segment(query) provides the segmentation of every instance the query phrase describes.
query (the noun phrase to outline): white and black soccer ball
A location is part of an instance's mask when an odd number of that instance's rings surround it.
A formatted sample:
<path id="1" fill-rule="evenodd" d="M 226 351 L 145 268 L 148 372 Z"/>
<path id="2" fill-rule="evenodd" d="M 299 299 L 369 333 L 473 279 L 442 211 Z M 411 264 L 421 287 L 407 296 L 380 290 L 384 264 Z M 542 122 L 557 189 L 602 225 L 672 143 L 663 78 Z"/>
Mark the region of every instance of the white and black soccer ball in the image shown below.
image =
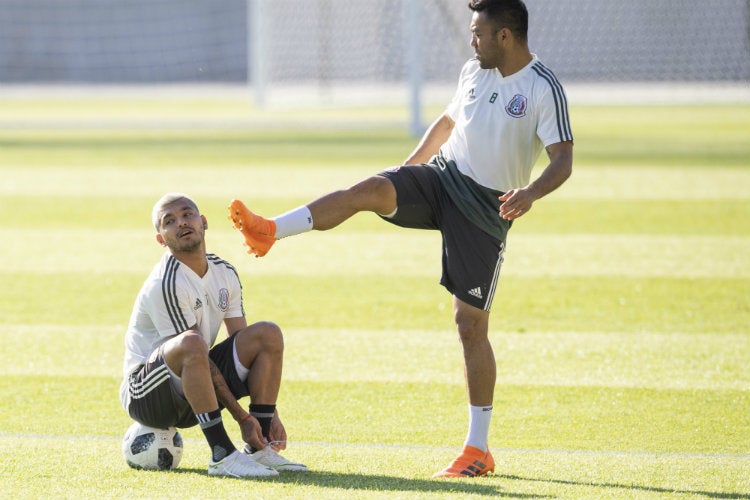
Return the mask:
<path id="1" fill-rule="evenodd" d="M 136 469 L 159 470 L 167 470 L 177 468 L 181 459 L 183 451 L 183 442 L 181 434 L 173 427 L 166 429 L 159 429 L 150 427 L 134 422 L 125 433 L 122 444 L 122 451 L 127 464 L 131 467 Z"/>

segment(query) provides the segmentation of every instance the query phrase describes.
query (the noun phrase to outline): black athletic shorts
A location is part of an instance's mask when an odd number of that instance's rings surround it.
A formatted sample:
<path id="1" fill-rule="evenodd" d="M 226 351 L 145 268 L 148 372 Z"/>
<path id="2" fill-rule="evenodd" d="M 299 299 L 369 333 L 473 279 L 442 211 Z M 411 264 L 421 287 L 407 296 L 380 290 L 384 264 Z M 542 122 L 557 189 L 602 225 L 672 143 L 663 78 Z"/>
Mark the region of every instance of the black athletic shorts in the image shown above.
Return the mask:
<path id="1" fill-rule="evenodd" d="M 444 188 L 435 167 L 427 165 L 410 165 L 388 169 L 380 174 L 392 181 L 397 193 L 397 211 L 393 217 L 380 216 L 385 220 L 401 227 L 439 230 L 442 235 L 442 276 L 440 282 L 455 297 L 475 307 L 489 311 L 492 303 L 503 259 L 505 241 L 489 235 L 465 217 Z"/>
<path id="2" fill-rule="evenodd" d="M 128 383 L 129 399 L 128 412 L 131 418 L 145 425 L 158 428 L 176 427 L 181 428 L 192 427 L 198 423 L 194 413 L 184 396 L 177 392 L 170 381 L 170 376 L 164 357 L 164 346 L 162 345 L 152 353 L 146 364 L 141 366 L 130 375 Z M 210 350 L 209 355 L 222 374 L 235 398 L 239 399 L 248 395 L 247 384 L 241 381 L 234 366 L 234 335 L 217 344 Z"/>

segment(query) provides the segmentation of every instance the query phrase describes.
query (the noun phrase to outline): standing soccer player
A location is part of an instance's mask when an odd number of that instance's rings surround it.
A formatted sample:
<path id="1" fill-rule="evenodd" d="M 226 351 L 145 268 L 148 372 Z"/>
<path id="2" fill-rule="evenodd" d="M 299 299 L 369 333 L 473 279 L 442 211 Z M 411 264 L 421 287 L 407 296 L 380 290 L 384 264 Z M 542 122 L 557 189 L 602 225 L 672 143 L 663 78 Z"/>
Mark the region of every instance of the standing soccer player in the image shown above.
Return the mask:
<path id="1" fill-rule="evenodd" d="M 233 266 L 213 254 L 207 254 L 204 236 L 208 223 L 193 200 L 181 193 L 167 193 L 155 205 L 151 214 L 157 242 L 167 249 L 140 290 L 133 309 L 125 338 L 124 377 L 120 391 L 121 403 L 130 417 L 145 425 L 158 428 L 200 426 L 211 449 L 208 475 L 239 477 L 276 476 L 280 470 L 308 470 L 304 465 L 290 462 L 276 451 L 285 448 L 286 432 L 276 410 L 276 403 L 281 381 L 283 354 L 283 335 L 277 325 L 269 322 L 258 322 L 248 326 L 244 313 L 240 280 Z M 226 432 L 221 415 L 221 406 L 228 410 L 239 426 L 246 445 L 242 451 L 237 450 Z M 222 323 L 227 328 L 228 338 L 214 344 Z M 250 395 L 249 411 L 245 411 L 236 400 Z"/>
<path id="2" fill-rule="evenodd" d="M 529 49 L 527 40 L 528 12 L 522 0 L 471 0 L 471 43 L 476 55 L 463 66 L 454 98 L 442 115 L 431 125 L 404 165 L 380 173 L 346 189 L 335 191 L 273 219 L 265 219 L 249 211 L 240 200 L 232 200 L 230 218 L 242 233 L 250 252 L 263 257 L 276 240 L 311 230 L 330 230 L 360 211 L 372 211 L 395 225 L 441 231 L 443 251 L 441 284 L 453 295 L 454 319 L 463 349 L 469 405 L 469 426 L 462 453 L 435 477 L 475 477 L 494 470 L 495 462 L 487 446 L 496 378 L 496 362 L 488 336 L 488 319 L 504 255 L 506 235 L 514 220 L 526 214 L 536 201 L 559 187 L 572 174 L 573 144 L 565 93 L 557 78 Z M 531 170 L 543 147 L 550 161 L 539 177 L 530 183 Z"/>

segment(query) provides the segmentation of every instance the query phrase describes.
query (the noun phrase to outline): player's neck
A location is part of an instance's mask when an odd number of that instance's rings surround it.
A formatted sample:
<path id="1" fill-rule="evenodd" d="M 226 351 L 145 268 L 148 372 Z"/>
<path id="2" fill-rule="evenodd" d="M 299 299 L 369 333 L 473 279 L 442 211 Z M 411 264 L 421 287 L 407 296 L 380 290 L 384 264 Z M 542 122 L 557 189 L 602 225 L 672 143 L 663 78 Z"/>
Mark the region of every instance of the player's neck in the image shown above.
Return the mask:
<path id="1" fill-rule="evenodd" d="M 533 57 L 527 46 L 515 51 L 504 61 L 497 68 L 503 77 L 507 77 L 516 73 L 524 68 L 533 60 Z"/>
<path id="2" fill-rule="evenodd" d="M 172 251 L 173 256 L 180 262 L 188 267 L 200 277 L 202 277 L 207 273 L 208 267 L 208 262 L 206 256 L 205 248 L 202 245 L 200 248 L 189 252 L 178 252 Z"/>

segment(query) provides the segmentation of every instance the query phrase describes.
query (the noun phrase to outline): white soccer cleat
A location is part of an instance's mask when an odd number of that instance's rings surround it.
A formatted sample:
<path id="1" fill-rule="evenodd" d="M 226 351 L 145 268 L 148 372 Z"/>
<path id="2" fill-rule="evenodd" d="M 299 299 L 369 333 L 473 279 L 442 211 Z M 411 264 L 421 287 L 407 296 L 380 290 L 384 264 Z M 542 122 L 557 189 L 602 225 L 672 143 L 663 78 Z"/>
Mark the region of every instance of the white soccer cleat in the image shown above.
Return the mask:
<path id="1" fill-rule="evenodd" d="M 307 471 L 309 470 L 304 464 L 292 462 L 284 457 L 274 450 L 272 446 L 269 445 L 262 449 L 252 453 L 250 445 L 246 445 L 243 450 L 244 454 L 260 464 L 276 471 Z"/>
<path id="2" fill-rule="evenodd" d="M 212 476 L 223 476 L 239 478 L 264 477 L 279 476 L 278 472 L 272 468 L 268 467 L 253 459 L 246 454 L 236 450 L 219 462 L 209 461 L 208 474 Z"/>

